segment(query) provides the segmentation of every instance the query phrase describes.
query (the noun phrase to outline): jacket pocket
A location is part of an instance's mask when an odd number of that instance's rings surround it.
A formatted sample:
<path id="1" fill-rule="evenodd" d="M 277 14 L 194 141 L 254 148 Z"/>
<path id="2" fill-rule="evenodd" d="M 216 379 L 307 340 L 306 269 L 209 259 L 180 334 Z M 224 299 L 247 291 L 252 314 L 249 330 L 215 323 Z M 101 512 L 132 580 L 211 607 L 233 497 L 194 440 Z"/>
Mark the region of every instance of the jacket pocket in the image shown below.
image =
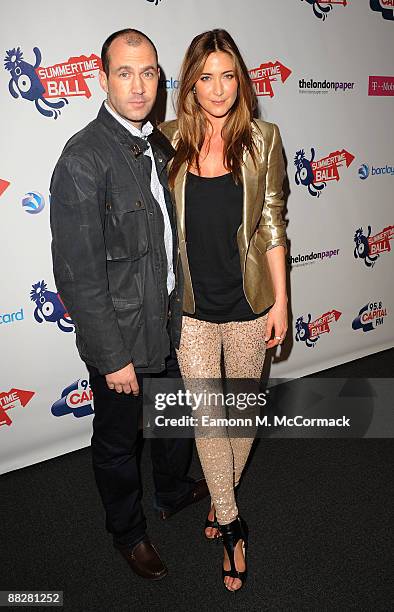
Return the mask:
<path id="1" fill-rule="evenodd" d="M 140 200 L 118 203 L 115 201 L 106 203 L 105 232 L 106 254 L 108 261 L 121 261 L 123 260 L 134 261 L 139 259 L 147 253 L 149 248 L 147 212 L 144 203 Z"/>
<path id="2" fill-rule="evenodd" d="M 148 359 L 146 335 L 146 329 L 144 319 L 143 307 L 141 301 L 137 300 L 117 299 L 113 299 L 114 306 L 118 323 L 124 343 L 130 353 L 131 361 L 135 367 L 148 367 Z"/>

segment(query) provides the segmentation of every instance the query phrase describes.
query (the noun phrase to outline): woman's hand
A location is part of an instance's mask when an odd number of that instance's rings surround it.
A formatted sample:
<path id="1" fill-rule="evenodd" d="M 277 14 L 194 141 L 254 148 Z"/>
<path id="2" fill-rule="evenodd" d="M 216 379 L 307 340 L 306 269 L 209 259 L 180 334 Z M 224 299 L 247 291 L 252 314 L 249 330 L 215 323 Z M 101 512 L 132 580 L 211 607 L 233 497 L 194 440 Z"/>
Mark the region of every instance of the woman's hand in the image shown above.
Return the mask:
<path id="1" fill-rule="evenodd" d="M 287 298 L 276 299 L 274 304 L 271 308 L 268 314 L 267 324 L 265 338 L 267 349 L 271 349 L 279 344 L 282 344 L 285 338 L 288 327 L 287 314 Z M 272 332 L 274 332 L 274 338 L 271 338 Z"/>

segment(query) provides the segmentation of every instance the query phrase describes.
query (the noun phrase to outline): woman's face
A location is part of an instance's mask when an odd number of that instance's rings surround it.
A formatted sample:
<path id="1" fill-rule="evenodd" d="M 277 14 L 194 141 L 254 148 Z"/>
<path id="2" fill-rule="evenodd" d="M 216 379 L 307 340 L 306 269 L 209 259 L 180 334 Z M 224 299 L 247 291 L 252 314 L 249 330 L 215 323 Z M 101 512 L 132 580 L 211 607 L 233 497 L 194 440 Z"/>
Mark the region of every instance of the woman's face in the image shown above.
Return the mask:
<path id="1" fill-rule="evenodd" d="M 201 76 L 195 84 L 195 95 L 199 104 L 207 116 L 218 118 L 225 117 L 233 106 L 237 96 L 238 86 L 233 59 L 231 55 L 222 51 L 217 51 L 210 54 L 205 62 Z"/>

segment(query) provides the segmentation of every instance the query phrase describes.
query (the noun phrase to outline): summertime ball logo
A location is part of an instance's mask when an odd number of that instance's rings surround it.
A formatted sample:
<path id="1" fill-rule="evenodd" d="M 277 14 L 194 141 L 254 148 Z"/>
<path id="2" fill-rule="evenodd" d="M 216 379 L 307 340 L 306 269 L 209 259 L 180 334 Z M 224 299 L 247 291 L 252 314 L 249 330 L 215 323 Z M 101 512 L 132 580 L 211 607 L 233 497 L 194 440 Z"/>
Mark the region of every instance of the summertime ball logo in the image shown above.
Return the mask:
<path id="1" fill-rule="evenodd" d="M 371 235 L 371 226 L 368 224 L 368 233 L 365 237 L 362 227 L 356 230 L 354 237 L 355 246 L 354 249 L 354 257 L 363 260 L 366 266 L 370 268 L 374 266 L 375 262 L 379 258 L 381 253 L 390 252 L 391 248 L 390 240 L 394 238 L 394 226 L 390 226 L 386 227 L 375 235 Z"/>
<path id="2" fill-rule="evenodd" d="M 301 185 L 306 186 L 310 195 L 319 197 L 322 191 L 326 186 L 327 182 L 334 180 L 339 182 L 340 178 L 338 168 L 344 166 L 349 167 L 354 159 L 353 155 L 344 149 L 333 152 L 327 156 L 315 161 L 315 150 L 312 146 L 310 159 L 306 158 L 304 149 L 297 151 L 293 161 L 297 169 L 295 175 L 295 181 L 297 185 Z"/>
<path id="3" fill-rule="evenodd" d="M 371 331 L 382 325 L 388 313 L 381 300 L 374 302 L 368 303 L 360 309 L 357 317 L 352 321 L 352 329 L 357 330 L 362 329 L 363 332 Z"/>
<path id="4" fill-rule="evenodd" d="M 0 426 L 5 425 L 9 426 L 13 423 L 7 411 L 11 409 L 18 407 L 24 408 L 32 398 L 35 394 L 35 392 L 13 388 L 6 392 L 0 392 Z"/>
<path id="5" fill-rule="evenodd" d="M 91 94 L 86 80 L 97 75 L 98 71 L 101 67 L 101 59 L 96 55 L 71 57 L 66 61 L 47 67 L 41 66 L 42 53 L 38 47 L 34 47 L 35 63 L 31 64 L 24 60 L 21 48 L 17 47 L 7 51 L 4 61 L 4 66 L 11 76 L 8 87 L 10 95 L 15 98 L 20 97 L 34 103 L 36 108 L 43 116 L 57 119 L 62 109 L 68 102 L 68 98 L 82 96 L 90 98 Z M 53 98 L 61 98 L 56 101 L 49 101 Z"/>
<path id="6" fill-rule="evenodd" d="M 249 70 L 250 77 L 254 85 L 257 96 L 268 96 L 271 98 L 275 95 L 273 90 L 272 83 L 280 80 L 283 84 L 293 72 L 279 61 L 274 62 L 262 63 L 260 67 Z"/>
<path id="7" fill-rule="evenodd" d="M 33 302 L 35 302 L 34 318 L 39 323 L 47 322 L 52 323 L 56 323 L 59 329 L 64 332 L 70 332 L 74 331 L 74 324 L 65 307 L 58 293 L 47 290 L 47 285 L 43 280 L 32 285 L 32 289 L 30 293 L 30 297 Z"/>
<path id="8" fill-rule="evenodd" d="M 387 20 L 394 20 L 394 0 L 370 0 L 370 8 L 374 11 L 381 12 L 383 18 Z"/>
<path id="9" fill-rule="evenodd" d="M 303 316 L 298 317 L 295 324 L 296 334 L 295 338 L 297 342 L 299 341 L 304 342 L 307 347 L 314 347 L 317 341 L 322 334 L 331 332 L 330 326 L 338 320 L 342 313 L 334 309 L 323 314 L 312 322 L 311 319 L 311 313 L 308 314 L 308 320 L 306 323 Z"/>
<path id="10" fill-rule="evenodd" d="M 27 213 L 32 214 L 36 214 L 40 213 L 43 209 L 45 205 L 45 201 L 43 196 L 38 192 L 29 192 L 22 198 L 22 206 Z"/>
<path id="11" fill-rule="evenodd" d="M 333 9 L 332 5 L 341 5 L 345 7 L 347 6 L 348 2 L 347 0 L 305 0 L 308 4 L 312 5 L 314 15 L 318 18 L 324 21 L 329 13 Z"/>
<path id="12" fill-rule="evenodd" d="M 54 403 L 51 408 L 51 411 L 54 416 L 59 417 L 69 414 L 73 414 L 74 417 L 80 418 L 94 413 L 93 406 L 93 394 L 90 388 L 89 382 L 84 377 L 76 381 L 62 391 L 61 398 Z"/>

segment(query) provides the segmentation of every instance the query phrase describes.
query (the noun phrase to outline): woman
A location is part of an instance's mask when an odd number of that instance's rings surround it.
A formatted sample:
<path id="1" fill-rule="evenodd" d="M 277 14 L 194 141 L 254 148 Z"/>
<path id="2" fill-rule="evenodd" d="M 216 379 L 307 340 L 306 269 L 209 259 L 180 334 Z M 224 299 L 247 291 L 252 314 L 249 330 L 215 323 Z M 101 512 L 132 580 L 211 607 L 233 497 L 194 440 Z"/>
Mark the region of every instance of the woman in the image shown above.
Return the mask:
<path id="1" fill-rule="evenodd" d="M 162 124 L 161 129 L 177 150 L 169 171 L 169 182 L 177 208 L 179 248 L 185 280 L 182 333 L 178 356 L 182 376 L 186 379 L 221 378 L 221 353 L 223 349 L 226 378 L 260 378 L 266 349 L 282 343 L 287 330 L 287 305 L 285 265 L 286 240 L 285 223 L 282 217 L 284 167 L 280 135 L 276 125 L 253 119 L 256 97 L 246 66 L 233 39 L 225 30 L 215 29 L 195 37 L 185 55 L 181 71 L 176 120 Z M 239 590 L 245 582 L 247 534 L 245 522 L 239 516 L 234 494 L 254 439 L 227 436 L 218 438 L 196 436 L 196 444 L 211 496 L 212 506 L 206 522 L 206 538 L 222 536 L 224 545 L 223 577 L 226 588 L 231 591 Z"/>

